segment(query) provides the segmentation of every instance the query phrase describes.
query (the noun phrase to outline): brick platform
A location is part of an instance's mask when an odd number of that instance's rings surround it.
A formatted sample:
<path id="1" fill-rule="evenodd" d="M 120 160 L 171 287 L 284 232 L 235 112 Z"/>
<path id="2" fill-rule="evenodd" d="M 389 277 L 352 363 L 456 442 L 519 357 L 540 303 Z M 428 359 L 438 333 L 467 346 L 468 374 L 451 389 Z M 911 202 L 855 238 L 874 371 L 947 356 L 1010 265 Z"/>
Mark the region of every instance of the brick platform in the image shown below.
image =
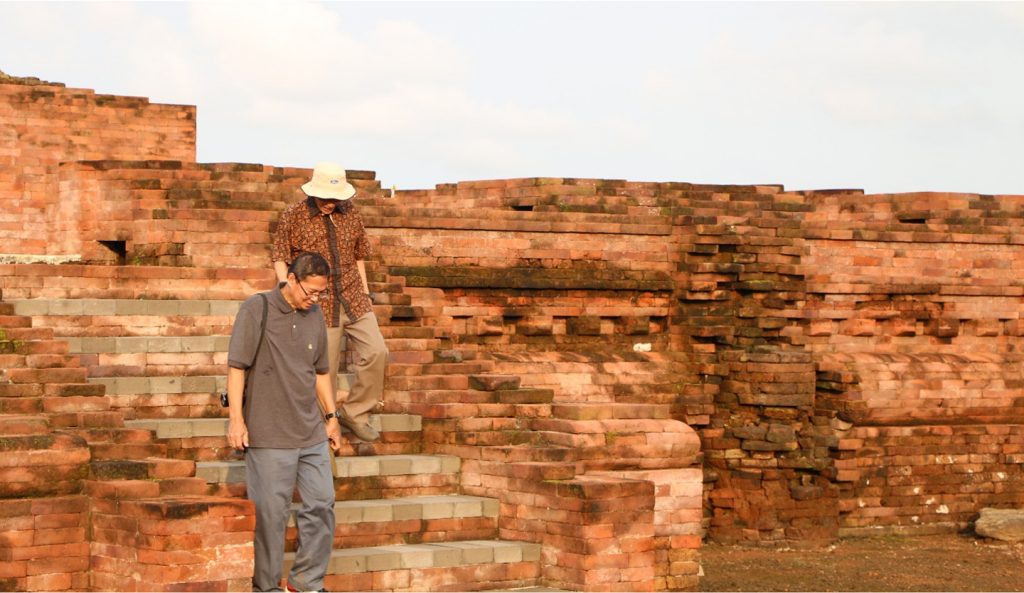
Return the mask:
<path id="1" fill-rule="evenodd" d="M 361 590 L 477 590 L 537 585 L 578 590 L 696 590 L 701 538 L 755 545 L 812 546 L 867 532 L 925 533 L 966 528 L 982 507 L 1024 504 L 1021 353 L 1024 250 L 1024 197 L 926 193 L 866 196 L 860 190 L 788 191 L 778 185 L 742 186 L 557 178 L 469 181 L 389 195 L 370 171 L 352 171 L 359 206 L 377 252 L 367 267 L 377 315 L 391 352 L 379 444 L 347 443 L 336 486 L 341 514 L 328 587 Z M 239 589 L 247 587 L 251 517 L 214 393 L 223 385 L 226 339 L 239 300 L 273 286 L 267 245 L 278 210 L 294 200 L 311 171 L 254 164 L 196 164 L 194 110 L 24 80 L 0 80 L 0 122 L 22 133 L 0 137 L 0 292 L 0 434 L 5 453 L 2 521 L 13 534 L 0 539 L 1 581 L 11 590 L 114 589 Z M 226 558 L 225 571 L 211 570 L 210 558 Z"/>

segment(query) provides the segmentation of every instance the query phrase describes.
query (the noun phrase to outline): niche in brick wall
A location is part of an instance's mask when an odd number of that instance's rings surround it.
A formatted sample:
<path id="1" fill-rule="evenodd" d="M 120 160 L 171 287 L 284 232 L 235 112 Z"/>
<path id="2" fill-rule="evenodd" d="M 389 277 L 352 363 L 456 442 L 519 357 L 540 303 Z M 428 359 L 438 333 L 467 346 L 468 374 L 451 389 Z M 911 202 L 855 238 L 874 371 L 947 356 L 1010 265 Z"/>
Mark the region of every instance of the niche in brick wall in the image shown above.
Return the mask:
<path id="1" fill-rule="evenodd" d="M 101 241 L 98 242 L 108 250 L 116 259 L 116 265 L 125 265 L 127 258 L 127 248 L 126 241 L 122 240 Z"/>

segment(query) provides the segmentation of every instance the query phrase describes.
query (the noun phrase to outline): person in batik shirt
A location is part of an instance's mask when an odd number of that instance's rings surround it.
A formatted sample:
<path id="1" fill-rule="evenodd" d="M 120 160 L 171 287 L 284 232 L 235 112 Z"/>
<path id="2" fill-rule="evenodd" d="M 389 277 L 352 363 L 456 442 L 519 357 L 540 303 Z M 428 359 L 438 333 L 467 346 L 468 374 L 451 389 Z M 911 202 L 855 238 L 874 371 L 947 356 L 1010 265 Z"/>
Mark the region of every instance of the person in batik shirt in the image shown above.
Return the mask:
<path id="1" fill-rule="evenodd" d="M 366 276 L 364 260 L 373 253 L 361 218 L 352 201 L 357 190 L 347 180 L 345 168 L 335 163 L 319 163 L 315 166 L 311 180 L 302 186 L 306 199 L 290 205 L 281 214 L 273 238 L 271 258 L 279 282 L 286 281 L 289 263 L 302 252 L 318 253 L 328 261 L 331 271 L 327 289 L 317 297 L 324 314 L 327 329 L 332 385 L 337 393 L 342 334 L 346 337 L 348 347 L 355 352 L 354 369 L 355 378 L 346 400 L 338 407 L 340 423 L 364 441 L 377 441 L 379 432 L 369 425 L 369 415 L 382 399 L 388 351 L 372 308 Z"/>

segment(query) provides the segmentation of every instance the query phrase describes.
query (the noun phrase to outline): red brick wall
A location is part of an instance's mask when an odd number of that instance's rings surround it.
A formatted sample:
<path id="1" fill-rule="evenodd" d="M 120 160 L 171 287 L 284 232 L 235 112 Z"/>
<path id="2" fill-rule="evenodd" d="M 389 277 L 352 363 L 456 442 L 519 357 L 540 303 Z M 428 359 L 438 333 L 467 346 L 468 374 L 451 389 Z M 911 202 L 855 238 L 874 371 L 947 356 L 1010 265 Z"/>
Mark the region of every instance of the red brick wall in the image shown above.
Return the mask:
<path id="1" fill-rule="evenodd" d="M 66 161 L 105 159 L 152 159 L 195 161 L 195 106 L 152 104 L 146 98 L 103 95 L 84 89 L 69 89 L 62 85 L 5 78 L 0 81 L 0 239 L 3 243 L 2 254 L 76 255 L 75 245 L 64 241 L 65 232 L 74 227 L 74 217 L 62 209 L 66 206 L 59 198 L 61 188 L 56 175 L 57 164 Z"/>
<path id="2" fill-rule="evenodd" d="M 551 371 L 523 372 L 525 386 L 558 388 L 562 401 L 652 402 L 671 406 L 673 417 L 700 430 L 705 454 L 706 520 L 711 536 L 730 541 L 821 541 L 871 524 L 903 529 L 926 523 L 962 526 L 982 504 L 1013 505 L 1024 488 L 1018 469 L 1017 433 L 1024 387 L 1019 370 L 1024 261 L 1024 197 L 932 193 L 866 196 L 856 191 L 786 192 L 779 186 L 725 186 L 550 178 L 466 182 L 384 197 L 372 173 L 354 174 L 365 195 L 357 199 L 379 251 L 371 267 L 378 280 L 398 284 L 423 307 L 423 322 L 460 348 L 502 353 L 513 368 L 519 353 L 583 353 L 574 372 L 553 355 Z M 195 165 L 194 109 L 47 85 L 1 84 L 0 89 L 0 235 L 8 253 L 83 256 L 88 262 L 117 263 L 100 241 L 125 241 L 126 259 L 127 266 L 0 266 L 0 281 L 7 297 L 80 296 L 241 298 L 268 281 L 267 244 L 276 212 L 291 200 L 308 171 L 251 165 Z M 614 377 L 608 357 L 631 356 L 634 344 L 652 347 L 649 375 L 640 381 Z M 523 362 L 542 367 L 543 357 Z"/>
<path id="3" fill-rule="evenodd" d="M 0 588 L 6 591 L 81 591 L 89 589 L 89 544 L 86 536 L 89 526 L 89 498 L 83 494 L 50 498 L 6 499 L 0 506 Z"/>

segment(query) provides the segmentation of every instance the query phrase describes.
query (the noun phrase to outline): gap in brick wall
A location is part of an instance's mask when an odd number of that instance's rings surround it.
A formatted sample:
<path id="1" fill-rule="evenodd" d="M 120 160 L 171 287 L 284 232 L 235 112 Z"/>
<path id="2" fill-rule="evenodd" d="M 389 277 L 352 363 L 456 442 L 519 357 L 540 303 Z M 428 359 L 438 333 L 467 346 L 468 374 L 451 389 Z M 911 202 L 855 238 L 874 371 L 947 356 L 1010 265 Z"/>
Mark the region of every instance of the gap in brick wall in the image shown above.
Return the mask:
<path id="1" fill-rule="evenodd" d="M 126 265 L 127 253 L 126 241 L 121 240 L 119 241 L 101 241 L 98 242 L 117 256 L 117 265 Z"/>

